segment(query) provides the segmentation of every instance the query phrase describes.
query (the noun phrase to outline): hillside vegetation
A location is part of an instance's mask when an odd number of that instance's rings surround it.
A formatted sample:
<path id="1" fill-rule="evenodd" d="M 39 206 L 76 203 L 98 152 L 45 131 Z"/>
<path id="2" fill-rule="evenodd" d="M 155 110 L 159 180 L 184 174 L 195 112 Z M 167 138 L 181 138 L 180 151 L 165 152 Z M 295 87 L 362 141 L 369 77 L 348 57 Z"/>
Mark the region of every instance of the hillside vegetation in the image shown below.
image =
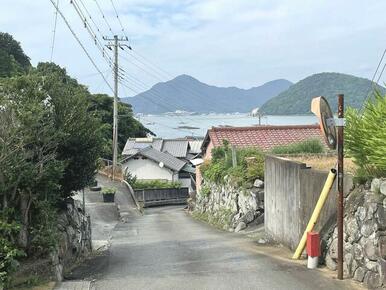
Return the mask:
<path id="1" fill-rule="evenodd" d="M 326 97 L 330 104 L 332 111 L 337 112 L 337 94 L 342 93 L 345 95 L 345 105 L 355 108 L 360 108 L 362 104 L 372 87 L 371 81 L 367 79 L 339 73 L 320 73 L 308 77 L 291 86 L 290 88 L 271 99 L 264 104 L 261 109 L 265 114 L 274 115 L 305 114 L 311 114 L 310 108 L 311 100 L 316 96 L 322 96 Z M 377 85 L 376 89 L 382 93 L 386 92 L 386 89 Z"/>

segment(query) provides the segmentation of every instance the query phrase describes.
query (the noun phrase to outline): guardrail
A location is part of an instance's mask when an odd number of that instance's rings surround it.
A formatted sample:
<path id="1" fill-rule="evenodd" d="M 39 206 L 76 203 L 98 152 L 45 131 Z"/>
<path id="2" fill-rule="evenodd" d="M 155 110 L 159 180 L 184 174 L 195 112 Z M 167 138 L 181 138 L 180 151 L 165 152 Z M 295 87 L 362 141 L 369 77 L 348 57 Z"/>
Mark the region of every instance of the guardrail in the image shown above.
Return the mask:
<path id="1" fill-rule="evenodd" d="M 188 188 L 166 188 L 164 189 L 140 189 L 134 190 L 134 194 L 139 203 L 142 203 L 143 207 L 147 207 L 159 205 L 169 205 L 186 204 L 189 196 Z"/>
<path id="2" fill-rule="evenodd" d="M 138 201 L 137 197 L 135 196 L 134 191 L 131 186 L 127 181 L 123 180 L 122 179 L 122 183 L 124 183 L 128 189 L 129 192 L 136 205 L 137 209 L 141 212 L 142 212 L 142 208 L 139 202 Z"/>

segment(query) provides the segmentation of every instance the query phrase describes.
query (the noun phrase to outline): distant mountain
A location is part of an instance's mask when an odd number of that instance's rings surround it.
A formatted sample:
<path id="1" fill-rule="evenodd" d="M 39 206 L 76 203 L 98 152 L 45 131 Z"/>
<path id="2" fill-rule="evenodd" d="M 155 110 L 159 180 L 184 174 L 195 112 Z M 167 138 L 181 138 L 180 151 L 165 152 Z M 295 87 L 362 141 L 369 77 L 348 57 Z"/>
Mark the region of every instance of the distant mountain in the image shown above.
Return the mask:
<path id="1" fill-rule="evenodd" d="M 213 112 L 220 113 L 243 112 L 249 112 L 254 108 L 259 107 L 268 100 L 288 88 L 292 83 L 283 79 L 278 79 L 250 89 L 242 89 L 235 87 L 219 87 L 213 86 L 203 83 L 192 77 L 187 75 L 180 75 L 172 80 L 154 85 L 151 89 L 130 98 L 123 98 L 122 101 L 132 104 L 134 112 L 139 113 L 150 113 L 155 114 L 175 111 L 180 110 L 192 112 L 205 113 Z"/>
<path id="2" fill-rule="evenodd" d="M 372 87 L 371 81 L 367 79 L 339 73 L 318 73 L 310 76 L 293 85 L 275 97 L 267 101 L 260 109 L 266 114 L 275 115 L 304 114 L 310 114 L 310 106 L 312 98 L 316 96 L 324 96 L 328 100 L 332 110 L 335 112 L 337 111 L 337 94 L 342 93 L 345 95 L 345 106 L 360 108 L 362 104 Z M 386 92 L 386 89 L 378 85 L 377 84 L 377 89 L 382 92 Z"/>

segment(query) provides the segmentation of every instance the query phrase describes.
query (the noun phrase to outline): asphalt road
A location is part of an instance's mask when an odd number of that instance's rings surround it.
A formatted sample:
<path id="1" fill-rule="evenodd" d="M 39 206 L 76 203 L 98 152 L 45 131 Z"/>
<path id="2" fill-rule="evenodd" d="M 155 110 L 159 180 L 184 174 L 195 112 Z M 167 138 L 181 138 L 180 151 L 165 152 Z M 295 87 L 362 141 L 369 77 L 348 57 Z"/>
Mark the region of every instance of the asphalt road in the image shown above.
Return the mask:
<path id="1" fill-rule="evenodd" d="M 242 236 L 217 230 L 207 225 L 193 219 L 180 207 L 148 208 L 143 216 L 135 216 L 126 223 L 118 223 L 113 231 L 111 248 L 106 268 L 94 284 L 94 288 L 99 290 L 130 289 L 259 289 L 353 289 L 352 284 L 335 280 L 319 271 L 309 271 L 304 266 L 289 261 L 279 260 L 256 252 L 256 244 Z"/>

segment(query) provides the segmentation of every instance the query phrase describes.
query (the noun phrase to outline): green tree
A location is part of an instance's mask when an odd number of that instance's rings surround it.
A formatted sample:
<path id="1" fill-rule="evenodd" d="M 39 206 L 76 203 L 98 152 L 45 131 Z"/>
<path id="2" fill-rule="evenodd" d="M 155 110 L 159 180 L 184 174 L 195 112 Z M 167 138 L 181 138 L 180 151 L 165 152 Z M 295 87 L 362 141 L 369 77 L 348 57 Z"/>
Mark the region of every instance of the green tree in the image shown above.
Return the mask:
<path id="1" fill-rule="evenodd" d="M 10 79 L 3 83 L 0 101 L 2 111 L 0 115 L 2 120 L 7 120 L 6 124 L 1 122 L 0 136 L 1 140 L 0 145 L 1 152 L 0 177 L 1 184 L 0 191 L 2 198 L 1 209 L 16 208 L 14 219 L 20 219 L 19 244 L 22 248 L 27 250 L 29 245 L 30 210 L 34 202 L 40 199 L 49 197 L 51 193 L 57 191 L 59 186 L 58 182 L 62 174 L 63 168 L 63 163 L 55 158 L 58 144 L 58 133 L 54 126 L 54 116 L 51 104 L 48 100 L 47 94 L 42 89 L 40 79 L 32 76 L 23 76 L 18 78 Z"/>
<path id="2" fill-rule="evenodd" d="M 101 122 L 96 114 L 90 114 L 90 94 L 85 86 L 81 85 L 74 79 L 67 75 L 66 70 L 52 63 L 39 63 L 36 70 L 32 73 L 41 77 L 44 82 L 43 88 L 50 97 L 53 105 L 55 118 L 55 128 L 60 134 L 57 151 L 57 159 L 65 162 L 65 168 L 63 176 L 60 182 L 60 188 L 61 196 L 64 197 L 71 195 L 73 191 L 80 190 L 89 184 L 93 179 L 98 168 L 98 159 L 101 157 L 103 145 L 102 128 Z"/>
<path id="3" fill-rule="evenodd" d="M 105 94 L 96 94 L 88 96 L 91 102 L 90 111 L 100 118 L 102 122 L 102 127 L 101 129 L 104 141 L 104 150 L 103 157 L 111 159 L 112 153 L 112 137 L 113 115 L 113 98 Z M 133 117 L 133 113 L 131 105 L 120 102 L 118 106 L 119 121 L 118 124 L 118 152 L 122 152 L 127 139 L 131 137 L 146 137 L 147 134 L 154 134 Z"/>
<path id="4" fill-rule="evenodd" d="M 8 77 L 13 76 L 27 72 L 31 66 L 29 57 L 25 55 L 21 47 L 19 42 L 18 42 L 9 34 L 0 32 L 0 77 Z"/>

